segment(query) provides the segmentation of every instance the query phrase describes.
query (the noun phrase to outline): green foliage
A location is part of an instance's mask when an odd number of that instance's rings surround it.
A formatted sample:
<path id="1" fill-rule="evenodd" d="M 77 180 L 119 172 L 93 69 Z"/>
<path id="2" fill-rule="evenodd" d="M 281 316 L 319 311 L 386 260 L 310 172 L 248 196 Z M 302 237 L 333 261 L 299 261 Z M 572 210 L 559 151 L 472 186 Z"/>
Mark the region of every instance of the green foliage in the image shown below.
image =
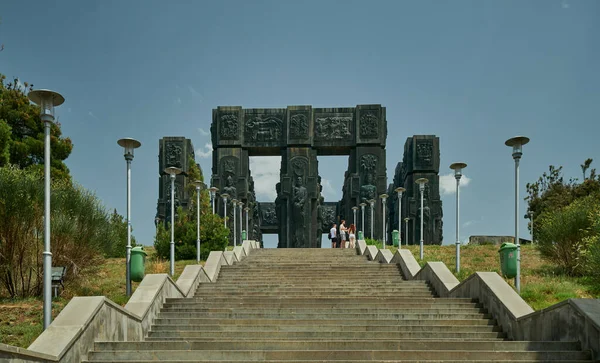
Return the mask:
<path id="1" fill-rule="evenodd" d="M 109 217 L 110 229 L 110 236 L 103 250 L 105 257 L 126 257 L 127 235 L 127 222 L 126 218 L 117 213 L 116 208 Z M 132 234 L 131 239 L 131 246 L 133 247 L 137 246 L 135 237 Z"/>
<path id="2" fill-rule="evenodd" d="M 365 242 L 367 245 L 371 245 L 375 246 L 379 249 L 383 247 L 383 244 L 381 240 L 371 239 L 366 237 Z"/>
<path id="3" fill-rule="evenodd" d="M 6 77 L 0 73 L 0 167 L 12 164 L 22 168 L 30 168 L 42 175 L 44 159 L 44 123 L 40 120 L 39 107 L 30 103 L 26 93 L 34 87 L 25 82 L 24 87 L 20 86 L 19 80 L 15 79 L 11 82 L 6 82 Z M 70 139 L 61 137 L 60 123 L 51 124 L 51 172 L 53 180 L 61 179 L 66 180 L 70 179 L 69 171 L 64 162 L 71 152 L 73 146 Z"/>
<path id="4" fill-rule="evenodd" d="M 43 235 L 44 229 L 44 180 L 36 173 L 31 170 L 24 170 L 14 166 L 0 167 L 0 235 L 0 282 L 6 294 L 12 297 L 18 296 L 22 297 L 40 295 L 42 285 L 42 254 L 44 247 Z M 65 266 L 69 276 L 76 276 L 83 269 L 96 263 L 102 254 L 117 255 L 115 245 L 119 243 L 115 238 L 118 233 L 115 229 L 123 226 L 111 223 L 109 215 L 94 194 L 77 185 L 73 186 L 68 180 L 53 181 L 51 199 L 51 252 L 54 266 Z"/>
<path id="5" fill-rule="evenodd" d="M 600 203 L 600 178 L 596 174 L 595 169 L 591 169 L 590 175 L 586 179 L 586 172 L 592 163 L 592 159 L 587 159 L 581 166 L 585 180 L 579 184 L 575 178 L 565 183 L 562 174 L 562 167 L 549 166 L 549 173 L 545 173 L 535 183 L 527 184 L 528 195 L 525 199 L 529 202 L 529 210 L 533 212 L 535 229 L 533 233 L 538 247 L 542 255 L 552 261 L 568 275 L 583 275 L 589 271 L 590 253 L 597 249 L 599 233 L 594 228 Z M 599 260 L 596 266 L 600 267 Z"/>

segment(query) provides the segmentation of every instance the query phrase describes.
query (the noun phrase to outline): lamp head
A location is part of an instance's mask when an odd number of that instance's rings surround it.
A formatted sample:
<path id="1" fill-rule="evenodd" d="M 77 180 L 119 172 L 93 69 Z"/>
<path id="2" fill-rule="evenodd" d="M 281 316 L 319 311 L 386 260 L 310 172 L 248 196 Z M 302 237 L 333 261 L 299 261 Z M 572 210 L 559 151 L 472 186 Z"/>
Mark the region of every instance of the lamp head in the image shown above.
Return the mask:
<path id="1" fill-rule="evenodd" d="M 467 164 L 462 162 L 456 162 L 450 165 L 450 169 L 453 169 L 455 172 L 455 177 L 456 179 L 460 179 L 462 176 L 462 169 L 466 168 Z"/>
<path id="2" fill-rule="evenodd" d="M 171 175 L 171 177 L 175 177 L 175 175 L 182 173 L 182 170 L 178 168 L 174 167 L 168 167 L 164 169 L 164 171 L 165 173 Z"/>
<path id="3" fill-rule="evenodd" d="M 204 186 L 205 187 L 204 183 L 200 180 L 196 180 L 190 183 L 195 186 L 197 191 L 201 190 Z"/>
<path id="4" fill-rule="evenodd" d="M 244 203 L 240 201 L 237 203 L 240 208 L 243 208 L 241 207 L 245 204 Z"/>
<path id="5" fill-rule="evenodd" d="M 523 136 L 517 136 L 509 139 L 505 142 L 505 145 L 513 148 L 513 152 L 512 155 L 514 159 L 518 159 L 521 157 L 522 153 L 522 146 L 528 143 L 531 140 L 527 137 Z"/>
<path id="6" fill-rule="evenodd" d="M 364 209 L 364 208 L 366 205 L 367 204 L 363 202 L 359 204 L 362 209 Z"/>
<path id="7" fill-rule="evenodd" d="M 428 179 L 426 178 L 420 178 L 415 181 L 419 186 L 420 191 L 423 192 L 425 187 L 425 184 L 428 183 Z"/>
<path id="8" fill-rule="evenodd" d="M 406 189 L 402 187 L 399 187 L 394 190 L 398 193 L 399 198 L 400 197 L 401 197 L 403 192 L 407 191 L 406 190 Z"/>
<path id="9" fill-rule="evenodd" d="M 50 90 L 42 89 L 40 90 L 33 90 L 28 93 L 28 97 L 30 100 L 41 108 L 40 114 L 42 121 L 47 122 L 54 122 L 54 107 L 58 106 L 64 103 L 65 100 L 63 96 L 56 92 Z"/>
<path id="10" fill-rule="evenodd" d="M 229 195 L 230 194 L 224 193 L 220 196 L 226 201 L 228 199 Z"/>
<path id="11" fill-rule="evenodd" d="M 139 148 L 141 146 L 140 142 L 132 138 L 122 138 L 117 141 L 118 145 L 124 148 L 124 156 L 126 160 L 132 160 L 134 156 L 134 150 L 135 148 Z"/>
<path id="12" fill-rule="evenodd" d="M 371 199 L 368 201 L 372 208 L 373 204 L 374 206 L 375 200 L 375 199 Z"/>
<path id="13" fill-rule="evenodd" d="M 379 197 L 384 201 L 385 201 L 388 196 L 388 194 L 381 194 Z"/>
<path id="14" fill-rule="evenodd" d="M 405 223 L 409 223 L 407 222 L 411 219 L 407 217 L 408 218 L 404 218 Z"/>
<path id="15" fill-rule="evenodd" d="M 352 210 L 356 212 L 359 208 L 357 206 L 353 206 L 355 207 L 352 207 Z"/>
<path id="16" fill-rule="evenodd" d="M 245 212 L 246 210 L 246 214 L 250 209 L 249 207 L 245 207 L 244 210 Z"/>

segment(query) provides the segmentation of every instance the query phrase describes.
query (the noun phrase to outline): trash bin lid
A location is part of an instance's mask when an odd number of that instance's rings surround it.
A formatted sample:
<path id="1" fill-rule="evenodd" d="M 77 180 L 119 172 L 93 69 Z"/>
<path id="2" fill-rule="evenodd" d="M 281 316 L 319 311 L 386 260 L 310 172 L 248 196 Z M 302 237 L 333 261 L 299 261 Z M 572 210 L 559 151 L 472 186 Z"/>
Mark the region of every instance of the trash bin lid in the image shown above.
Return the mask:
<path id="1" fill-rule="evenodd" d="M 500 251 L 504 250 L 505 249 L 516 249 L 517 247 L 517 245 L 513 243 L 507 242 L 503 242 L 499 250 Z"/>
<path id="2" fill-rule="evenodd" d="M 146 255 L 148 254 L 143 250 L 143 246 L 135 246 L 137 247 L 133 247 L 131 252 L 139 253 L 141 254 L 142 252 L 145 256 Z"/>

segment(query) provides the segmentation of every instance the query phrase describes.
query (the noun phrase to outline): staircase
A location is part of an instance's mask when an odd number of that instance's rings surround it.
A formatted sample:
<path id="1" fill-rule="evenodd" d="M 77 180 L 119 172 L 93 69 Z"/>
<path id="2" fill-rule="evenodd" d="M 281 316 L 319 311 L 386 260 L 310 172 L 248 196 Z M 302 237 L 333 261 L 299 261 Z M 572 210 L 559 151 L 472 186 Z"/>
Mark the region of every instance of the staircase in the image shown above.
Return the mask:
<path id="1" fill-rule="evenodd" d="M 533 342 L 509 341 L 496 322 L 477 302 L 466 299 L 437 298 L 428 284 L 422 281 L 405 281 L 396 265 L 367 261 L 365 256 L 357 256 L 354 250 L 308 249 L 262 249 L 255 251 L 243 261 L 232 266 L 222 267 L 217 284 L 201 284 L 192 299 L 168 299 L 144 342 L 96 342 L 94 349 L 88 356 L 88 362 L 243 362 L 251 361 L 270 362 L 466 362 L 492 362 L 504 361 L 539 362 L 544 361 L 571 362 L 590 361 L 590 352 L 581 350 L 578 342 Z"/>

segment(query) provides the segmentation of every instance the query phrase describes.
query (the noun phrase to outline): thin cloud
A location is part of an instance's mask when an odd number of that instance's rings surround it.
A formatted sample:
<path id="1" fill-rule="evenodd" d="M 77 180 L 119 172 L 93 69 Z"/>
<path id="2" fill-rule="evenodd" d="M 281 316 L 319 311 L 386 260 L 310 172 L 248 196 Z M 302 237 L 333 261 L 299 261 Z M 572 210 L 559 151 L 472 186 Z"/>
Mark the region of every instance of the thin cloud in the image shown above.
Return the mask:
<path id="1" fill-rule="evenodd" d="M 176 100 L 177 105 L 178 104 L 181 104 L 182 103 L 181 98 L 178 97 Z"/>
<path id="2" fill-rule="evenodd" d="M 323 188 L 323 190 L 322 192 L 325 199 L 327 199 L 327 196 L 334 198 L 335 198 L 336 194 L 334 189 L 333 188 L 330 180 L 322 178 L 321 180 L 321 184 Z"/>
<path id="3" fill-rule="evenodd" d="M 72 112 L 72 108 L 68 108 L 68 112 L 71 113 Z"/>
<path id="4" fill-rule="evenodd" d="M 456 180 L 453 173 L 448 174 L 439 176 L 440 191 L 441 195 L 448 195 L 455 194 L 456 190 Z M 460 181 L 460 187 L 462 188 L 468 186 L 472 180 L 463 174 L 463 175 Z"/>
<path id="5" fill-rule="evenodd" d="M 470 226 L 474 224 L 475 223 L 477 222 L 473 220 L 470 220 L 466 222 L 463 224 L 463 228 L 464 226 L 465 228 Z"/>
<path id="6" fill-rule="evenodd" d="M 89 111 L 88 114 L 89 116 L 97 120 L 98 120 L 98 116 L 97 118 L 92 111 Z"/>
<path id="7" fill-rule="evenodd" d="M 212 155 L 213 149 L 212 142 L 211 144 L 210 142 L 205 144 L 203 149 L 201 148 L 196 150 L 195 153 L 197 158 L 210 158 Z"/>
<path id="8" fill-rule="evenodd" d="M 203 98 L 201 93 L 197 91 L 194 87 L 190 86 L 188 86 L 188 89 L 193 96 L 201 99 Z"/>
<path id="9" fill-rule="evenodd" d="M 204 136 L 209 136 L 210 134 L 210 133 L 206 131 L 202 128 L 198 128 L 198 130 L 200 133 L 201 134 Z"/>
<path id="10" fill-rule="evenodd" d="M 570 4 L 568 2 L 564 1 L 561 4 L 562 8 L 564 9 L 568 9 L 570 8 Z"/>
<path id="11" fill-rule="evenodd" d="M 270 156 L 268 157 L 258 157 L 250 158 L 250 164 L 251 174 L 253 178 L 256 195 L 258 201 L 270 202 L 274 201 L 277 196 L 276 191 L 276 185 L 280 180 L 281 156 Z"/>

